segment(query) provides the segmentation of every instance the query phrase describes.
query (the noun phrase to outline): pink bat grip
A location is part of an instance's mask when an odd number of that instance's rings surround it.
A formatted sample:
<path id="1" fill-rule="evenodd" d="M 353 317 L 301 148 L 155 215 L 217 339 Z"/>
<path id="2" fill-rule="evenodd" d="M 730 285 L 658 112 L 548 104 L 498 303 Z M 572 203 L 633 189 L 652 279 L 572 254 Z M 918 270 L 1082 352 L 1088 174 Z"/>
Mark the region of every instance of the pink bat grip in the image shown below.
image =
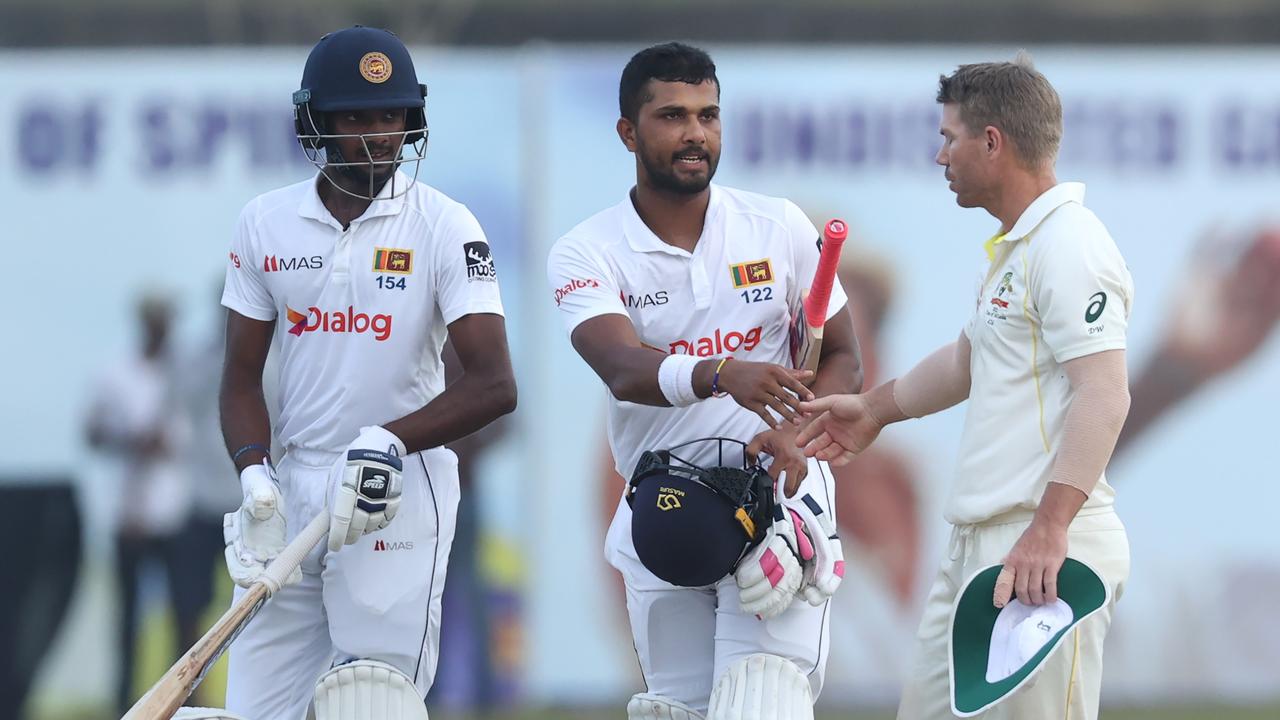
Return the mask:
<path id="1" fill-rule="evenodd" d="M 840 219 L 832 219 L 824 226 L 822 247 L 815 275 L 804 304 L 805 318 L 810 327 L 819 328 L 825 326 L 828 305 L 838 266 L 842 247 L 848 235 L 847 225 Z"/>

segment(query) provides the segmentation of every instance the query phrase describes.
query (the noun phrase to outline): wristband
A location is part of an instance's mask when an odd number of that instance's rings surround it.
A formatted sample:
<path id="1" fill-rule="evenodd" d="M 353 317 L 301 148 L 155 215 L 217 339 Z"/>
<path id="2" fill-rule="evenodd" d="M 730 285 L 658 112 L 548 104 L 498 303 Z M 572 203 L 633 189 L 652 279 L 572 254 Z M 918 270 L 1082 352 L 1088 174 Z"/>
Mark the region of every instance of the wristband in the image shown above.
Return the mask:
<path id="1" fill-rule="evenodd" d="M 658 379 L 659 389 L 670 404 L 674 407 L 685 407 L 691 405 L 700 400 L 694 392 L 693 383 L 693 368 L 703 359 L 698 357 L 680 354 L 672 354 L 665 358 L 659 366 L 658 373 Z"/>
<path id="2" fill-rule="evenodd" d="M 232 455 L 232 462 L 234 463 L 238 462 L 239 458 L 246 453 L 257 449 L 267 455 L 267 459 L 270 460 L 270 448 L 262 444 L 254 443 L 250 443 L 238 448 Z"/>
<path id="3" fill-rule="evenodd" d="M 714 372 L 711 388 L 711 393 L 712 397 L 723 397 L 728 394 L 727 392 L 718 390 L 718 382 L 721 370 L 724 366 L 733 356 L 725 356 L 718 364 Z"/>

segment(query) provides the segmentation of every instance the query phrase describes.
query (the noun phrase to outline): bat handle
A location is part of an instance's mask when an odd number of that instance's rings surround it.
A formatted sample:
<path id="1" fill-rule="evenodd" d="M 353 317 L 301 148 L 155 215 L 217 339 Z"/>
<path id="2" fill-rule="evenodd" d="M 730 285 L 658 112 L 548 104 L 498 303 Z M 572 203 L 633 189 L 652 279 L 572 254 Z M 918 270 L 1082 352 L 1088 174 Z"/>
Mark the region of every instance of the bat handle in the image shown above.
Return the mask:
<path id="1" fill-rule="evenodd" d="M 804 308 L 807 322 L 814 328 L 823 326 L 830 297 L 839 263 L 842 247 L 848 235 L 848 226 L 843 220 L 832 219 L 823 227 L 823 241 L 815 276 L 815 280 L 808 295 L 804 300 Z"/>
<path id="2" fill-rule="evenodd" d="M 261 583 L 266 587 L 269 595 L 274 595 L 285 583 L 288 577 L 302 562 L 306 556 L 327 533 L 330 518 L 328 513 L 322 511 L 294 538 L 268 566 L 256 582 Z"/>

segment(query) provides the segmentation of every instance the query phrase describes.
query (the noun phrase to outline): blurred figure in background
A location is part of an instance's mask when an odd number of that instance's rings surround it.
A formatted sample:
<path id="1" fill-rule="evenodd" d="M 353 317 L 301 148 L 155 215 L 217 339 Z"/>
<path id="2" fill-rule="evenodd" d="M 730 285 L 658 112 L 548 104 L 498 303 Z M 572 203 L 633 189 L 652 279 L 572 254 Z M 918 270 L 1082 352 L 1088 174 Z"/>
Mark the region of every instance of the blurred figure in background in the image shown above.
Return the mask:
<path id="1" fill-rule="evenodd" d="M 1210 381 L 1238 367 L 1261 347 L 1280 320 L 1280 228 L 1268 227 L 1255 232 L 1247 241 L 1235 245 L 1219 236 L 1201 244 L 1189 260 L 1187 273 L 1166 314 L 1165 328 L 1147 364 L 1131 382 L 1132 407 L 1116 448 L 1119 453 L 1161 417 Z"/>
<path id="2" fill-rule="evenodd" d="M 837 516 L 847 546 L 856 543 L 857 547 L 847 547 L 846 557 L 854 557 L 859 553 L 867 557 L 899 605 L 905 609 L 915 606 L 914 587 L 919 567 L 922 532 L 913 469 L 899 449 L 882 442 L 861 453 L 846 465 L 831 468 L 843 491 L 836 496 Z M 881 381 L 880 364 L 881 333 L 895 293 L 893 270 L 884 259 L 850 244 L 845 247 L 839 278 L 849 297 L 849 306 L 862 352 L 864 386 L 871 387 Z"/>
<path id="3" fill-rule="evenodd" d="M 192 482 L 192 499 L 189 517 L 182 531 L 177 553 L 181 560 L 175 569 L 174 580 L 187 603 L 193 608 L 196 624 L 179 628 L 180 652 L 194 645 L 205 628 L 198 620 L 215 601 L 220 609 L 230 603 L 230 584 L 217 593 L 216 578 L 225 575 L 223 526 L 223 514 L 236 508 L 242 500 L 232 463 L 226 453 L 219 425 L 218 392 L 223 364 L 222 348 L 225 342 L 225 311 L 219 303 L 224 283 L 219 275 L 211 298 L 216 314 L 206 335 L 182 350 L 176 387 L 179 406 L 191 430 L 191 440 L 184 454 Z M 268 372 L 264 380 L 264 390 L 274 418 L 274 373 Z M 203 684 L 194 694 L 205 704 L 221 704 L 221 697 L 214 698 Z"/>
<path id="4" fill-rule="evenodd" d="M 111 456 L 119 463 L 120 481 L 115 548 L 122 616 L 119 633 L 121 667 L 117 692 L 117 705 L 123 712 L 132 702 L 140 594 L 144 570 L 153 563 L 164 567 L 170 600 L 178 623 L 180 642 L 195 642 L 199 609 L 182 568 L 185 561 L 182 538 L 191 504 L 191 488 L 185 446 L 189 434 L 179 407 L 173 371 L 170 339 L 174 309 L 169 299 L 154 293 L 144 296 L 137 305 L 140 347 L 99 379 L 87 420 L 87 438 L 92 447 Z"/>

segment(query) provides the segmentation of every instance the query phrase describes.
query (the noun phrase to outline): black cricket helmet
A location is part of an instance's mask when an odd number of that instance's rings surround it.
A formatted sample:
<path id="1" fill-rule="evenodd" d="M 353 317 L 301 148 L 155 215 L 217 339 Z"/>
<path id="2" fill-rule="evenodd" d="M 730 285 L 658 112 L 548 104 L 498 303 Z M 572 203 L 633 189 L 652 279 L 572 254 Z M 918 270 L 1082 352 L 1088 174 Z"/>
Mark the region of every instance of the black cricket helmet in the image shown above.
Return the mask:
<path id="1" fill-rule="evenodd" d="M 331 180 L 325 166 L 339 172 L 348 172 L 354 168 L 365 170 L 369 177 L 370 190 L 367 195 L 355 194 L 334 183 L 343 192 L 367 199 L 375 199 L 373 166 L 390 165 L 393 169 L 406 162 L 414 162 L 414 180 L 425 154 L 428 135 L 425 111 L 426 85 L 419 83 L 409 52 L 401 40 L 388 30 L 357 26 L 325 34 L 315 46 L 306 61 L 300 88 L 292 94 L 296 134 L 307 159 Z M 406 111 L 405 132 L 389 133 L 398 144 L 397 151 L 387 160 L 354 162 L 342 157 L 332 139 L 339 137 L 359 137 L 368 152 L 368 138 L 381 135 L 336 135 L 327 131 L 324 114 L 341 111 L 402 108 Z M 393 176 L 390 197 L 403 194 L 411 183 L 395 189 Z M 412 148 L 413 152 L 406 157 L 404 147 Z"/>
<path id="2" fill-rule="evenodd" d="M 715 583 L 733 571 L 745 552 L 762 540 L 770 524 L 774 505 L 774 482 L 764 468 L 746 458 L 745 444 L 733 439 L 715 437 L 696 440 L 665 450 L 643 452 L 627 488 L 627 500 L 632 510 L 631 533 L 637 555 L 647 569 L 661 579 L 676 586 L 701 587 Z M 680 457 L 714 458 L 715 465 L 699 465 Z"/>

